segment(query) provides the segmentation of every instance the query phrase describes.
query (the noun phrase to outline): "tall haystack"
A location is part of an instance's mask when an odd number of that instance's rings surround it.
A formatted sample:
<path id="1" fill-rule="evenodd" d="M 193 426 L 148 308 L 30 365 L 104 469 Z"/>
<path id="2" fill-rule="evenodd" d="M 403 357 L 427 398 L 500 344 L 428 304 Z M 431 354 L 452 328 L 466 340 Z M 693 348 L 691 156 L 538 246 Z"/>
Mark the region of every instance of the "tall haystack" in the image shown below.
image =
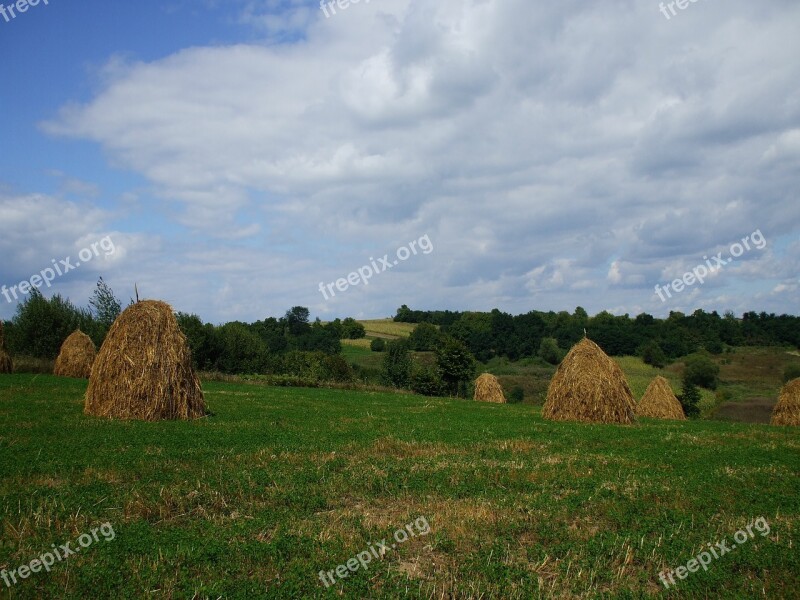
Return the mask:
<path id="1" fill-rule="evenodd" d="M 97 353 L 95 346 L 90 337 L 77 329 L 66 339 L 62 345 L 54 366 L 54 375 L 66 377 L 88 379 Z"/>
<path id="2" fill-rule="evenodd" d="M 0 374 L 13 372 L 13 361 L 5 350 L 4 329 L 2 320 L 0 320 Z"/>
<path id="3" fill-rule="evenodd" d="M 93 365 L 85 400 L 85 413 L 96 416 L 120 419 L 133 419 L 149 421 L 199 418 L 206 414 L 204 399 L 198 379 L 192 367 L 190 349 L 170 306 L 164 302 L 148 300 L 135 303 L 121 313 L 110 329 Z"/>
<path id="4" fill-rule="evenodd" d="M 773 410 L 771 421 L 771 425 L 784 426 L 800 426 L 800 377 L 789 382 L 782 388 L 778 402 Z"/>
<path id="5" fill-rule="evenodd" d="M 650 383 L 644 395 L 636 407 L 636 413 L 638 416 L 651 418 L 675 420 L 687 420 L 682 406 L 673 391 L 667 379 L 661 376 L 657 376 Z"/>
<path id="6" fill-rule="evenodd" d="M 576 421 L 594 423 L 610 423 L 629 424 L 635 421 L 635 404 L 632 393 L 620 367 L 602 351 L 599 346 L 586 337 L 571 349 L 558 368 L 549 385 L 547 398 L 542 410 L 542 418 L 558 421 Z"/>
<path id="7" fill-rule="evenodd" d="M 482 373 L 476 380 L 474 385 L 475 389 L 474 394 L 474 400 L 478 401 L 496 403 L 506 403 L 507 401 L 505 397 L 501 386 L 497 377 L 489 373 Z"/>

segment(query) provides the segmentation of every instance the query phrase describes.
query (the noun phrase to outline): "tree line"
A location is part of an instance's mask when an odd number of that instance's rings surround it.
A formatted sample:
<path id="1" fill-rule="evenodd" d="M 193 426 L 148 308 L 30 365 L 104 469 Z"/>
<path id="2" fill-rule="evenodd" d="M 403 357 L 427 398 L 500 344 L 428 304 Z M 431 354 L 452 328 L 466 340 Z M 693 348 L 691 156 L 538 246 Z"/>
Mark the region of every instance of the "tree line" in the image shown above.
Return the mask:
<path id="1" fill-rule="evenodd" d="M 514 316 L 496 309 L 489 312 L 430 311 L 413 310 L 403 304 L 397 311 L 394 321 L 410 323 L 427 323 L 438 327 L 441 332 L 463 342 L 478 360 L 485 362 L 497 356 L 515 360 L 526 357 L 543 356 L 550 362 L 558 362 L 561 354 L 577 342 L 586 334 L 610 355 L 638 355 L 655 365 L 703 350 L 716 354 L 723 353 L 725 346 L 760 345 L 800 346 L 800 316 L 747 312 L 739 319 L 730 311 L 721 316 L 716 311 L 709 313 L 699 309 L 690 315 L 674 311 L 664 320 L 645 313 L 632 318 L 628 315 L 616 316 L 604 311 L 592 317 L 580 306 L 573 313 L 532 311 Z"/>

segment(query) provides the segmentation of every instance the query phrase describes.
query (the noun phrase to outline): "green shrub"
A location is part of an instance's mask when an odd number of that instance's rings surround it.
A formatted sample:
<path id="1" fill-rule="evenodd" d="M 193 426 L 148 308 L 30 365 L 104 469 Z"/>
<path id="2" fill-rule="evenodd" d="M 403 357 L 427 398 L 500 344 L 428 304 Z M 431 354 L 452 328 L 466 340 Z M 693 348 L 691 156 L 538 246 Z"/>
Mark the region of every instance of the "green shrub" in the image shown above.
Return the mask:
<path id="1" fill-rule="evenodd" d="M 540 344 L 538 353 L 540 357 L 548 363 L 554 365 L 558 365 L 562 360 L 564 355 L 563 352 L 559 346 L 557 340 L 553 338 L 543 338 Z"/>
<path id="2" fill-rule="evenodd" d="M 411 379 L 412 363 L 409 351 L 409 345 L 407 340 L 395 340 L 388 343 L 387 347 L 386 354 L 383 360 L 383 378 L 385 384 L 399 388 L 408 388 Z"/>
<path id="3" fill-rule="evenodd" d="M 420 323 L 412 332 L 409 337 L 409 342 L 413 351 L 431 351 L 435 350 L 442 337 L 437 327 L 428 323 Z"/>
<path id="4" fill-rule="evenodd" d="M 693 381 L 684 374 L 683 381 L 682 380 L 683 388 L 679 400 L 687 417 L 691 419 L 696 418 L 700 414 L 699 405 L 701 398 L 700 392 Z"/>
<path id="5" fill-rule="evenodd" d="M 703 387 L 712 390 L 716 390 L 718 383 L 719 367 L 707 356 L 703 354 L 696 354 L 686 357 L 684 361 L 685 365 L 684 377 L 697 386 Z"/>
<path id="6" fill-rule="evenodd" d="M 371 341 L 370 346 L 371 351 L 376 352 L 384 352 L 386 348 L 386 343 L 384 339 L 380 338 L 376 338 Z"/>
<path id="7" fill-rule="evenodd" d="M 516 386 L 509 393 L 507 398 L 507 402 L 511 404 L 522 403 L 524 400 L 524 391 L 522 387 Z"/>
<path id="8" fill-rule="evenodd" d="M 667 356 L 657 342 L 652 340 L 641 346 L 639 353 L 644 363 L 657 368 L 662 368 L 666 366 L 667 362 Z"/>
<path id="9" fill-rule="evenodd" d="M 421 368 L 414 371 L 411 378 L 411 389 L 416 393 L 427 396 L 441 396 L 445 394 L 444 385 L 437 371 L 431 368 Z"/>

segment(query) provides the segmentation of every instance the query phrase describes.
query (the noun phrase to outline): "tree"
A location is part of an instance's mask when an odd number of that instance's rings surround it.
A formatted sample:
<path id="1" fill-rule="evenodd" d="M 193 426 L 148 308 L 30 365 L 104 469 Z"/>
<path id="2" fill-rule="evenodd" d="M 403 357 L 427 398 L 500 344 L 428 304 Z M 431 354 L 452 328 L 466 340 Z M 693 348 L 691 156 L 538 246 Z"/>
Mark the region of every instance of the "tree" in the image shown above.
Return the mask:
<path id="1" fill-rule="evenodd" d="M 351 317 L 347 317 L 341 324 L 341 332 L 340 339 L 363 339 L 366 335 L 366 331 L 364 326 Z"/>
<path id="2" fill-rule="evenodd" d="M 308 333 L 310 329 L 309 319 L 310 313 L 308 308 L 300 306 L 295 306 L 285 313 L 284 320 L 287 326 L 289 334 L 293 336 L 299 336 Z"/>
<path id="3" fill-rule="evenodd" d="M 239 374 L 262 374 L 266 372 L 269 361 L 269 354 L 266 346 L 259 336 L 248 329 L 246 324 L 238 322 L 230 322 L 217 329 L 216 334 L 221 352 L 218 355 L 215 367 L 224 373 Z"/>
<path id="4" fill-rule="evenodd" d="M 95 328 L 94 318 L 88 310 L 76 308 L 70 301 L 57 294 L 49 300 L 44 297 L 39 290 L 34 288 L 23 302 L 19 304 L 9 334 L 8 346 L 13 354 L 30 356 L 38 358 L 51 359 L 56 358 L 65 339 L 78 328 L 86 332 L 93 332 Z"/>
<path id="5" fill-rule="evenodd" d="M 437 327 L 428 323 L 420 323 L 411 333 L 409 339 L 410 346 L 413 350 L 422 352 L 427 351 L 433 351 L 439 343 L 441 335 Z"/>
<path id="6" fill-rule="evenodd" d="M 471 381 L 475 371 L 475 360 L 464 343 L 448 336 L 436 349 L 436 361 L 439 374 L 448 392 L 455 396 L 465 396 L 467 382 Z"/>
<path id="7" fill-rule="evenodd" d="M 699 403 L 701 399 L 700 393 L 693 381 L 684 374 L 682 382 L 682 392 L 679 399 L 685 413 L 688 418 L 695 418 L 700 414 Z"/>
<path id="8" fill-rule="evenodd" d="M 89 302 L 90 307 L 93 309 L 96 320 L 107 332 L 121 312 L 121 303 L 115 296 L 112 290 L 101 276 L 98 281 L 92 297 Z"/>
<path id="9" fill-rule="evenodd" d="M 640 355 L 644 363 L 657 368 L 662 368 L 666 366 L 667 360 L 666 355 L 659 345 L 654 339 L 645 344 L 640 349 Z"/>
<path id="10" fill-rule="evenodd" d="M 684 377 L 696 386 L 704 387 L 711 390 L 715 390 L 718 384 L 719 367 L 705 354 L 695 354 L 689 356 L 684 360 L 685 366 Z"/>
<path id="11" fill-rule="evenodd" d="M 409 351 L 409 345 L 407 340 L 402 339 L 389 342 L 383 364 L 383 380 L 389 385 L 399 388 L 408 388 L 411 379 L 412 363 Z"/>
<path id="12" fill-rule="evenodd" d="M 428 367 L 422 367 L 413 371 L 410 386 L 415 393 L 427 396 L 441 396 L 444 392 L 444 385 L 439 374 L 435 369 Z"/>
<path id="13" fill-rule="evenodd" d="M 371 351 L 376 352 L 383 352 L 386 348 L 386 341 L 382 338 L 376 338 L 371 341 L 370 346 Z"/>
<path id="14" fill-rule="evenodd" d="M 538 353 L 541 358 L 552 365 L 558 365 L 563 358 L 563 353 L 561 349 L 558 345 L 557 340 L 553 338 L 544 338 L 541 342 Z"/>

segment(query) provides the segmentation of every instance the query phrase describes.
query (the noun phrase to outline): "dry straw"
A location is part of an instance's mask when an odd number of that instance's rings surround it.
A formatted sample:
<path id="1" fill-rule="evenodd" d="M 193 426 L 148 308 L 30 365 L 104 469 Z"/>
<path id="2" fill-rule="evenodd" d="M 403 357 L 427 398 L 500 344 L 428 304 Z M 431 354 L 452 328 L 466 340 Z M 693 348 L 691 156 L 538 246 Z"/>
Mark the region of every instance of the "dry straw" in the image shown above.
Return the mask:
<path id="1" fill-rule="evenodd" d="M 675 420 L 686 420 L 686 416 L 680 403 L 672 390 L 668 381 L 663 376 L 656 376 L 651 382 L 642 398 L 636 408 L 636 412 L 638 416 L 651 418 Z"/>
<path id="2" fill-rule="evenodd" d="M 171 307 L 164 302 L 147 300 L 135 303 L 126 309 L 114 322 L 95 360 L 86 394 L 85 409 L 86 414 L 109 418 L 154 421 L 168 419 L 191 419 L 206 415 L 204 399 L 199 382 L 191 363 L 191 355 L 186 338 L 180 330 Z"/>
<path id="3" fill-rule="evenodd" d="M 5 350 L 4 333 L 4 329 L 2 320 L 0 320 L 0 374 L 13 372 L 13 361 Z"/>
<path id="4" fill-rule="evenodd" d="M 501 386 L 497 377 L 489 373 L 484 373 L 476 379 L 474 386 L 475 387 L 474 396 L 474 400 L 478 401 L 494 403 L 506 403 L 507 401 L 505 397 Z"/>
<path id="5" fill-rule="evenodd" d="M 771 421 L 771 425 L 782 426 L 800 426 L 800 377 L 789 382 L 782 388 L 778 402 L 773 410 Z"/>
<path id="6" fill-rule="evenodd" d="M 547 398 L 542 410 L 542 418 L 558 421 L 576 421 L 592 423 L 612 423 L 629 424 L 635 421 L 635 403 L 629 386 L 620 367 L 602 351 L 598 345 L 585 337 L 571 349 L 558 368 L 551 381 L 548 389 Z"/>
<path id="7" fill-rule="evenodd" d="M 67 337 L 62 345 L 54 366 L 54 375 L 75 378 L 89 378 L 97 352 L 94 344 L 90 337 L 79 330 Z"/>

